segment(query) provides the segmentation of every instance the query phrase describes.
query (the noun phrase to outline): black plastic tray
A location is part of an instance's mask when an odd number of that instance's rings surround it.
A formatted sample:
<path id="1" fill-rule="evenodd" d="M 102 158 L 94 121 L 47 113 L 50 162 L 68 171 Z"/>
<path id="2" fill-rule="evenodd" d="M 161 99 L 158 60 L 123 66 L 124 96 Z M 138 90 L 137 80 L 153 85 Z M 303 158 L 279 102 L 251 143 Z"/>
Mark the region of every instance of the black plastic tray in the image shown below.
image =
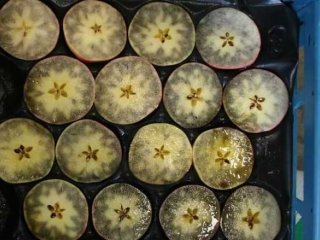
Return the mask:
<path id="1" fill-rule="evenodd" d="M 294 11 L 287 5 L 275 0 L 266 1 L 260 0 L 237 1 L 209 0 L 176 0 L 171 2 L 182 6 L 190 13 L 196 27 L 201 18 L 216 7 L 223 6 L 232 6 L 243 11 L 253 18 L 261 32 L 262 40 L 262 50 L 257 60 L 251 68 L 262 68 L 272 71 L 282 78 L 292 95 L 292 80 L 297 66 L 298 32 L 298 21 Z M 127 158 L 129 145 L 134 135 L 139 128 L 149 123 L 158 122 L 165 122 L 177 125 L 169 117 L 162 104 L 149 116 L 137 124 L 122 126 L 108 122 L 98 115 L 94 106 L 85 118 L 97 120 L 112 130 L 121 141 L 123 153 L 121 165 L 116 173 L 110 178 L 99 183 L 89 184 L 83 184 L 75 182 L 65 176 L 55 162 L 50 174 L 43 179 L 57 178 L 67 180 L 80 188 L 87 198 L 90 209 L 94 197 L 102 188 L 116 182 L 125 182 L 136 186 L 148 196 L 152 204 L 153 216 L 151 225 L 143 239 L 162 240 L 167 239 L 159 223 L 158 212 L 162 202 L 170 192 L 183 185 L 192 183 L 203 185 L 193 167 L 179 183 L 163 186 L 157 186 L 145 184 L 136 179 L 129 170 Z M 290 213 L 291 171 L 292 109 L 290 107 L 287 115 L 280 125 L 270 132 L 259 134 L 248 134 L 254 147 L 255 161 L 253 172 L 246 184 L 251 184 L 263 187 L 272 192 L 280 204 L 282 216 L 282 227 L 277 239 L 290 239 Z M 15 59 L 4 52 L 0 49 L 0 122 L 13 117 L 26 117 L 39 122 L 50 130 L 56 140 L 67 125 L 55 126 L 42 122 L 34 117 L 27 109 L 23 99 L 22 89 L 27 74 L 36 61 L 27 62 Z M 23 217 L 22 203 L 27 192 L 40 181 L 25 184 L 11 185 L 0 180 L 0 190 L 5 195 L 10 212 L 10 217 L 4 232 L 0 233 L 0 239 L 6 240 L 15 239 L 24 240 L 35 239 L 29 231 Z M 62 30 L 62 21 L 65 14 L 68 10 L 78 0 L 44 0 L 43 2 L 53 10 L 60 22 L 60 35 L 58 44 L 50 56 L 61 54 L 65 55 L 74 56 L 66 46 Z M 149 1 L 127 0 L 109 0 L 108 3 L 112 5 L 122 13 L 128 27 L 137 9 Z M 183 129 L 192 143 L 199 134 L 205 130 L 222 126 L 236 127 L 231 123 L 222 107 L 219 113 L 211 123 L 204 127 L 192 130 Z M 223 86 L 241 70 L 216 70 Z M 156 67 L 164 87 L 166 80 L 172 71 L 183 63 L 176 66 L 164 67 Z M 93 227 L 90 213 L 88 226 L 86 232 L 81 238 L 86 240 L 101 239 L 95 231 Z M 212 189 L 220 201 L 222 208 L 227 198 L 235 190 L 219 191 Z M 204 63 L 196 49 L 194 49 L 193 53 L 184 63 L 192 61 Z M 87 64 L 95 76 L 106 63 Z M 128 43 L 120 56 L 136 55 Z M 220 228 L 213 239 L 225 239 Z M 0 0 L 0 7 L 4 4 L 7 0 Z"/>

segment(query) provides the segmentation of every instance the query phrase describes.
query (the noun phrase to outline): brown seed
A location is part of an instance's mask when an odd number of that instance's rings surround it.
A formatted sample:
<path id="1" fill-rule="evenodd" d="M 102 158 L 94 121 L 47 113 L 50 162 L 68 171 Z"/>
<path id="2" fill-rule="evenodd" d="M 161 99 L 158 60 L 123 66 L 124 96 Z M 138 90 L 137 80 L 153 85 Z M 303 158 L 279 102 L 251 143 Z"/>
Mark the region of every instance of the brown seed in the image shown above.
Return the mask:
<path id="1" fill-rule="evenodd" d="M 262 110 L 262 106 L 259 104 L 257 104 L 257 109 L 261 111 Z"/>

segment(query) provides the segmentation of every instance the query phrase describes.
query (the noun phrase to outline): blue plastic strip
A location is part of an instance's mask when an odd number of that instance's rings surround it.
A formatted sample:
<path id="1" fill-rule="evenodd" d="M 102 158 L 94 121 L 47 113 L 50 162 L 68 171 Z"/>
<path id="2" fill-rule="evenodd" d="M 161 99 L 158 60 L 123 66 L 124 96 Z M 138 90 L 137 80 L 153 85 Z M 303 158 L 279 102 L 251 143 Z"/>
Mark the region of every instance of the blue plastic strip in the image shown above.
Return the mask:
<path id="1" fill-rule="evenodd" d="M 296 0 L 295 2 L 294 0 L 294 5 L 296 10 L 298 11 L 312 3 L 316 1 L 314 0 Z M 288 0 L 283 1 L 285 2 Z"/>
<path id="2" fill-rule="evenodd" d="M 294 83 L 293 104 L 294 125 L 293 134 L 293 148 L 292 209 L 292 239 L 294 239 L 295 213 L 297 211 L 302 215 L 303 223 L 303 239 L 309 240 L 320 240 L 320 234 L 320 158 L 319 160 L 320 152 L 320 4 L 319 0 L 309 1 L 300 0 L 295 2 L 294 6 L 298 14 L 300 19 L 303 23 L 300 30 L 300 45 L 304 50 L 304 87 L 300 90 L 297 89 L 297 82 Z M 296 176 L 298 136 L 298 110 L 302 105 L 304 108 L 304 130 L 305 134 L 304 139 L 304 201 L 302 202 L 296 198 Z"/>
<path id="3" fill-rule="evenodd" d="M 313 158 L 314 164 L 314 175 L 315 177 L 313 187 L 315 195 L 314 198 L 314 239 L 320 239 L 320 1 L 316 1 L 314 10 L 315 18 L 315 55 L 316 53 L 315 62 L 315 80 L 314 78 L 315 86 L 315 127 L 314 131 L 315 135 L 315 145 L 314 160 Z"/>

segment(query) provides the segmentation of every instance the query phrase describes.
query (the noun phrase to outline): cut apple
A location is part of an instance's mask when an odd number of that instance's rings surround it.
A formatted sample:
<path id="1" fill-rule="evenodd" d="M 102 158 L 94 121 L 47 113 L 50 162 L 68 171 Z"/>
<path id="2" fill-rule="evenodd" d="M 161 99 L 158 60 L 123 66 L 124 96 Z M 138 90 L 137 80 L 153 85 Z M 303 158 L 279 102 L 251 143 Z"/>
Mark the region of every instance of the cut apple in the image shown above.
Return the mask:
<path id="1" fill-rule="evenodd" d="M 224 127 L 223 128 L 219 128 L 208 130 L 199 135 L 194 144 L 193 149 L 193 161 L 196 171 L 203 182 L 210 187 L 221 190 L 232 189 L 246 182 L 251 174 L 254 162 L 253 148 L 249 139 L 245 134 L 235 129 Z"/>
<path id="2" fill-rule="evenodd" d="M 196 42 L 196 46 L 202 57 L 205 62 L 213 67 L 221 69 L 237 69 L 246 67 L 254 63 L 259 54 L 261 46 L 261 39 L 259 31 L 254 21 L 242 12 L 233 8 L 223 7 L 212 11 L 201 20 L 197 28 Z"/>
<path id="3" fill-rule="evenodd" d="M 72 7 L 67 13 L 64 18 L 63 27 L 66 42 L 72 52 L 81 60 L 89 62 L 96 62 L 109 60 L 117 56 L 124 48 L 126 43 L 127 37 L 126 24 L 120 12 L 108 4 L 102 1 L 90 0 L 86 0 L 80 2 Z"/>
<path id="4" fill-rule="evenodd" d="M 59 167 L 66 175 L 75 181 L 87 183 L 98 182 L 110 177 L 118 168 L 121 161 L 121 146 L 119 140 L 113 132 L 96 121 L 90 120 L 81 120 L 72 124 L 65 129 L 58 140 L 56 148 L 56 156 Z"/>
<path id="5" fill-rule="evenodd" d="M 149 60 L 152 64 L 160 66 L 165 66 L 177 64 L 185 60 L 190 55 L 194 48 L 195 42 L 195 29 L 190 15 L 181 7 L 177 5 L 165 2 L 152 2 L 154 3 L 149 3 L 140 8 L 134 17 L 129 27 L 128 33 L 130 44 L 137 54 Z"/>
<path id="6" fill-rule="evenodd" d="M 183 127 L 186 128 L 194 128 L 201 127 L 209 123 L 217 114 L 222 104 L 222 88 L 217 74 L 211 69 L 203 64 L 195 63 L 187 63 L 176 69 L 170 76 L 164 88 L 164 104 L 167 111 L 173 120 Z"/>
<path id="7" fill-rule="evenodd" d="M 189 170 L 192 163 L 192 148 L 188 138 L 183 131 L 173 125 L 162 123 L 156 123 L 147 125 L 139 129 L 134 138 L 130 146 L 129 155 L 129 167 L 135 177 L 144 182 L 151 184 L 168 184 L 176 182 L 182 179 Z"/>
<path id="8" fill-rule="evenodd" d="M 269 71 L 258 69 L 251 69 L 243 72 L 236 76 L 225 88 L 223 98 L 223 102 L 225 110 L 231 121 L 241 129 L 247 132 L 253 133 L 257 133 L 269 131 L 276 127 L 282 120 L 286 114 L 289 104 L 288 90 L 282 80 L 277 76 Z"/>
<path id="9" fill-rule="evenodd" d="M 221 221 L 221 227 L 224 234 L 229 240 L 245 240 L 249 239 L 254 240 L 271 240 L 276 239 L 281 227 L 281 214 L 279 206 L 273 195 L 268 191 L 262 188 L 254 186 L 245 186 L 236 190 L 227 200 L 223 209 Z"/>
<path id="10" fill-rule="evenodd" d="M 139 240 L 145 233 L 151 224 L 152 212 L 151 204 L 146 195 L 136 188 L 128 184 L 122 183 L 116 183 L 101 190 L 95 198 L 93 204 L 92 211 L 93 223 L 95 228 L 99 235 L 105 239 L 120 240 Z"/>
<path id="11" fill-rule="evenodd" d="M 44 57 L 50 53 L 53 50 L 57 43 L 59 35 L 59 24 L 57 19 L 52 10 L 40 1 L 36 0 L 10 0 L 4 5 L 0 11 L 0 47 L 9 54 L 16 58 L 24 60 L 36 60 Z"/>
<path id="12" fill-rule="evenodd" d="M 55 155 L 54 152 L 54 145 L 55 145 L 53 137 L 50 132 L 39 124 L 29 119 L 15 118 L 16 119 L 11 119 L 4 122 L 0 125 L 0 134 L 1 138 L 0 145 L 0 178 L 6 182 L 15 184 L 31 182 L 41 179 L 47 175 L 51 169 L 53 164 Z"/>
<path id="13" fill-rule="evenodd" d="M 88 220 L 88 207 L 86 199 L 82 192 L 75 186 L 65 181 L 57 179 L 42 181 L 36 185 L 29 191 L 24 200 L 23 207 L 25 220 L 29 229 L 33 235 L 39 239 L 52 240 L 60 239 L 67 240 L 76 240 L 83 234 L 86 228 Z"/>
<path id="14" fill-rule="evenodd" d="M 152 65 L 142 58 L 130 56 L 119 58 L 110 62 L 101 70 L 96 79 L 96 91 L 95 106 L 99 114 L 108 121 L 119 124 L 130 124 L 138 122 L 147 116 L 157 108 L 161 100 L 162 94 L 162 89 L 159 77 L 156 71 Z"/>
<path id="15" fill-rule="evenodd" d="M 31 69 L 24 86 L 24 97 L 28 108 L 38 118 L 48 123 L 55 124 L 63 124 L 75 121 L 81 118 L 88 113 L 92 106 L 94 101 L 95 91 L 95 86 L 94 79 L 89 69 L 84 64 L 77 60 L 66 56 L 55 56 L 43 60 L 39 62 Z"/>
<path id="16" fill-rule="evenodd" d="M 205 187 L 198 185 L 187 185 L 179 188 L 172 192 L 166 199 L 161 206 L 159 215 L 160 223 L 167 237 L 171 240 L 194 239 L 211 240 L 218 229 L 220 218 L 220 205 L 218 200 L 212 191 Z"/>

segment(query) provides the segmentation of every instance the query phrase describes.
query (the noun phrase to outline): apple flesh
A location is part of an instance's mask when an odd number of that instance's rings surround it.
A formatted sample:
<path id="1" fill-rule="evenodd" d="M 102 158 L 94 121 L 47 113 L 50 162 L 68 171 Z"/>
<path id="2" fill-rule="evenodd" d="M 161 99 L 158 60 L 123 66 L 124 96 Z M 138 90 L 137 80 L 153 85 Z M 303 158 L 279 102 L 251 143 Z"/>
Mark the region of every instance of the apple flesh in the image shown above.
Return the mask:
<path id="1" fill-rule="evenodd" d="M 259 54 L 261 46 L 261 37 L 257 26 L 252 19 L 242 12 L 233 8 L 223 7 L 214 10 L 209 13 L 202 19 L 201 19 L 196 32 L 196 46 L 201 56 L 206 63 L 213 67 L 220 69 L 237 69 L 249 66 L 255 62 Z"/>
<path id="2" fill-rule="evenodd" d="M 241 129 L 247 132 L 256 133 L 266 132 L 276 128 L 286 115 L 289 105 L 289 96 L 288 91 L 283 81 L 276 75 L 272 72 L 260 69 L 251 69 L 241 73 L 231 80 L 225 88 L 223 98 L 223 103 L 225 110 L 231 121 Z"/>
<path id="3" fill-rule="evenodd" d="M 58 21 L 51 9 L 40 1 L 36 0 L 10 0 L 0 9 L 0 47 L 9 54 L 14 57 L 19 59 L 31 61 L 40 59 L 48 55 L 55 47 L 57 43 L 60 31 Z"/>
<path id="4" fill-rule="evenodd" d="M 119 11 L 103 1 L 90 0 L 86 0 L 78 3 L 71 8 L 64 17 L 63 24 L 64 35 L 68 46 L 76 57 L 85 62 L 98 62 L 110 60 L 120 54 L 124 48 L 127 40 L 127 34 L 125 21 Z"/>
<path id="5" fill-rule="evenodd" d="M 136 53 L 140 56 L 145 58 L 153 64 L 159 66 L 168 66 L 177 64 L 185 60 L 193 51 L 195 43 L 195 29 L 191 18 L 187 11 L 177 5 L 166 2 L 152 2 L 154 3 L 149 3 L 140 8 L 134 17 L 129 27 L 128 34 L 130 44 Z"/>

